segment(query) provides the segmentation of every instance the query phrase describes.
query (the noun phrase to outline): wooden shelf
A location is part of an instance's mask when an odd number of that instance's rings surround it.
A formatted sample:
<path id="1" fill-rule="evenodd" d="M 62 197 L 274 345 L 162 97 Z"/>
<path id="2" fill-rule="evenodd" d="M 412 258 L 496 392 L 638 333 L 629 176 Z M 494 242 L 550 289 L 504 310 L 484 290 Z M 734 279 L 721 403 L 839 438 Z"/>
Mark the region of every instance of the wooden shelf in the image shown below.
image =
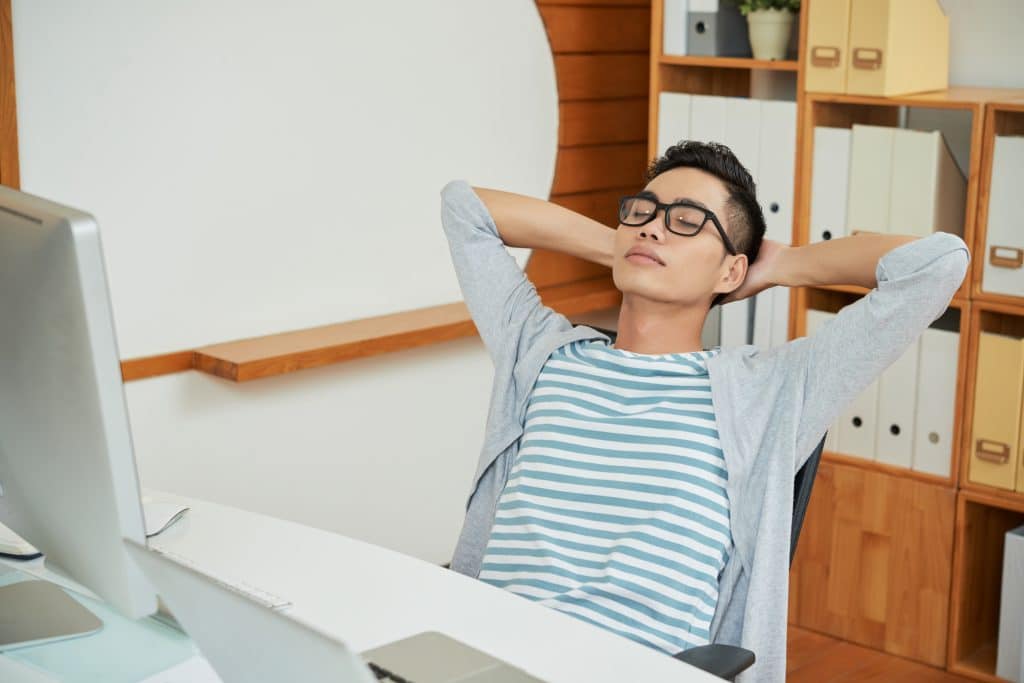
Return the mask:
<path id="1" fill-rule="evenodd" d="M 855 467 L 862 469 L 913 480 L 928 484 L 935 484 L 949 487 L 953 484 L 951 476 L 945 477 L 888 464 L 851 455 L 826 451 L 823 454 L 823 461 Z"/>
<path id="2" fill-rule="evenodd" d="M 242 382 L 455 339 L 473 335 L 477 332 L 464 303 L 452 303 L 418 310 L 214 345 L 197 349 L 193 352 L 191 368 L 237 382 Z M 618 306 L 621 296 L 609 276 L 539 290 L 542 302 L 566 316 Z"/>
<path id="3" fill-rule="evenodd" d="M 960 661 L 953 664 L 950 668 L 952 672 L 990 683 L 1011 683 L 995 675 L 997 651 L 995 641 L 988 641 L 980 646 L 971 654 Z"/>
<path id="4" fill-rule="evenodd" d="M 882 106 L 900 106 L 934 108 L 955 108 L 960 109 L 978 107 L 990 102 L 1014 101 L 1024 97 L 1024 90 L 959 86 L 955 86 L 944 90 L 887 97 L 832 93 L 807 92 L 806 96 L 810 102 L 822 102 Z"/>
<path id="5" fill-rule="evenodd" d="M 795 60 L 762 60 L 750 58 L 731 57 L 662 55 L 658 61 L 664 65 L 712 67 L 716 68 L 781 71 L 797 72 L 800 64 Z"/>

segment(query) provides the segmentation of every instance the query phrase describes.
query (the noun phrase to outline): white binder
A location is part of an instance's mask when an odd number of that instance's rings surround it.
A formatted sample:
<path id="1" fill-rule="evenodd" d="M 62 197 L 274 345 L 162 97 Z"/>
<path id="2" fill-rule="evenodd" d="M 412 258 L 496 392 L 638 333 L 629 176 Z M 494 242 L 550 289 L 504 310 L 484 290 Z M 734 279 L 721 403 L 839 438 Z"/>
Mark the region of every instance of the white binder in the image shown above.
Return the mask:
<path id="1" fill-rule="evenodd" d="M 888 229 L 890 233 L 926 236 L 937 230 L 962 235 L 965 217 L 966 181 L 949 150 L 941 133 L 902 129 L 893 129 L 891 180 L 888 214 Z"/>
<path id="2" fill-rule="evenodd" d="M 732 99 L 718 96 L 693 95 L 691 101 L 690 126 L 690 139 L 705 142 L 725 142 L 725 131 L 726 103 Z"/>
<path id="3" fill-rule="evenodd" d="M 880 382 L 876 379 L 854 400 L 840 418 L 839 423 L 839 441 L 843 454 L 871 460 L 875 460 L 875 447 L 877 422 L 878 387 Z"/>
<path id="4" fill-rule="evenodd" d="M 795 159 L 796 153 L 796 103 L 789 101 L 762 100 L 760 104 L 760 131 L 755 180 L 758 186 L 758 196 L 763 209 L 767 228 L 765 238 L 788 244 L 792 244 Z M 739 158 L 745 164 L 749 163 L 743 158 Z"/>
<path id="5" fill-rule="evenodd" d="M 811 309 L 806 309 L 806 336 L 811 337 L 817 333 L 825 323 L 834 318 L 836 314 L 828 312 Z M 830 426 L 826 435 L 825 451 L 836 453 L 840 452 L 839 423 L 837 422 Z"/>
<path id="6" fill-rule="evenodd" d="M 985 250 L 980 256 L 984 263 L 982 287 L 984 291 L 1024 297 L 1024 232 L 1021 228 L 1022 184 L 1024 177 L 1024 137 L 995 136 Z"/>
<path id="7" fill-rule="evenodd" d="M 663 55 L 686 55 L 687 20 L 688 4 L 687 0 L 663 0 Z"/>
<path id="8" fill-rule="evenodd" d="M 784 344 L 788 341 L 788 331 L 790 307 L 790 289 L 785 287 L 776 287 L 770 290 L 773 299 L 772 308 L 773 306 L 771 341 L 771 346 L 778 346 Z"/>
<path id="9" fill-rule="evenodd" d="M 749 311 L 750 298 L 722 305 L 721 318 L 721 346 L 726 347 L 736 347 L 748 344 Z"/>
<path id="10" fill-rule="evenodd" d="M 878 381 L 878 398 L 875 452 L 875 459 L 880 462 L 910 469 L 912 463 L 915 426 L 914 422 L 916 410 L 919 348 L 916 341 L 891 365 L 883 372 Z"/>
<path id="11" fill-rule="evenodd" d="M 815 127 L 814 132 L 812 190 L 810 213 L 810 241 L 815 242 L 847 236 L 847 199 L 849 176 L 851 130 L 843 128 Z"/>
<path id="12" fill-rule="evenodd" d="M 847 217 L 848 232 L 861 231 L 884 233 L 888 231 L 891 178 L 891 168 L 894 128 L 854 124 L 851 135 Z"/>
<path id="13" fill-rule="evenodd" d="M 725 103 L 723 137 L 718 140 L 729 147 L 737 158 L 750 172 L 758 187 L 759 195 L 761 189 L 758 175 L 761 126 L 762 104 L 761 100 L 746 98 L 726 98 Z"/>
<path id="14" fill-rule="evenodd" d="M 956 332 L 928 327 L 922 334 L 919 341 L 917 406 L 915 415 L 913 470 L 944 476 L 950 476 L 953 442 L 954 413 L 958 364 L 959 336 Z"/>
<path id="15" fill-rule="evenodd" d="M 658 130 L 658 143 L 657 154 L 662 156 L 668 147 L 690 137 L 690 121 L 691 95 L 679 93 L 663 92 L 659 95 Z"/>
<path id="16" fill-rule="evenodd" d="M 765 351 L 772 346 L 772 334 L 774 311 L 774 299 L 772 290 L 768 289 L 758 293 L 754 298 L 754 323 L 752 344 Z"/>

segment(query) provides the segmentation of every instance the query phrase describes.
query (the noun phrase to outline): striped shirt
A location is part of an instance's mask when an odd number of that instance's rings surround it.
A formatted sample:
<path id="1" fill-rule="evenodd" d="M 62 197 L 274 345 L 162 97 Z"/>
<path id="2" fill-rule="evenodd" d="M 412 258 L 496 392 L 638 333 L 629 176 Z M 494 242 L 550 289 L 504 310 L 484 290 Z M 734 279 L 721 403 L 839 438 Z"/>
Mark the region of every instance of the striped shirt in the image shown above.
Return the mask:
<path id="1" fill-rule="evenodd" d="M 518 455 L 497 506 L 494 524 L 478 578 L 670 654 L 708 643 L 710 624 L 718 602 L 718 580 L 732 547 L 726 482 L 727 474 L 716 427 L 705 360 L 719 351 L 650 355 L 612 348 L 604 340 L 583 340 L 560 347 L 548 358 L 531 393 Z"/>

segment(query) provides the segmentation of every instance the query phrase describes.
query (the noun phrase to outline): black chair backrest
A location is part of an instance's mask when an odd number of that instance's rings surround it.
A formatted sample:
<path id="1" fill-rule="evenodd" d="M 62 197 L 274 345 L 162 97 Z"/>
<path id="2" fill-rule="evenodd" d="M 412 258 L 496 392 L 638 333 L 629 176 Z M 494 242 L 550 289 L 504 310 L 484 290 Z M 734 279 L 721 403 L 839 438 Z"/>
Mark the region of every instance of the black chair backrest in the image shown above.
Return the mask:
<path id="1" fill-rule="evenodd" d="M 814 482 L 825 444 L 825 434 L 822 439 L 801 468 L 797 471 L 794 482 L 794 489 L 793 512 L 791 527 L 790 558 L 791 564 L 795 554 L 799 537 L 809 502 Z M 591 326 L 592 328 L 609 336 L 614 343 L 617 335 L 616 331 Z"/>

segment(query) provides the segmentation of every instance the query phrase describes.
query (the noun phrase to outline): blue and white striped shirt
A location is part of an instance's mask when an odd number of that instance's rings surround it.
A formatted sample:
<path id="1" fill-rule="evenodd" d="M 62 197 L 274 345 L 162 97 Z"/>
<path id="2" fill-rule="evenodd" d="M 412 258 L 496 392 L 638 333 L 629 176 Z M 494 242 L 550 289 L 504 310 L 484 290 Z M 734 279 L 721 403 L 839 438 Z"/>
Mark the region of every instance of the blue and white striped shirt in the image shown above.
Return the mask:
<path id="1" fill-rule="evenodd" d="M 574 342 L 557 349 L 546 361 L 530 397 L 519 453 L 501 496 L 478 578 L 670 654 L 708 642 L 710 625 L 718 600 L 718 580 L 732 547 L 726 482 L 727 474 L 718 436 L 705 361 L 719 350 L 676 354 L 639 354 L 610 347 L 604 340 Z"/>

